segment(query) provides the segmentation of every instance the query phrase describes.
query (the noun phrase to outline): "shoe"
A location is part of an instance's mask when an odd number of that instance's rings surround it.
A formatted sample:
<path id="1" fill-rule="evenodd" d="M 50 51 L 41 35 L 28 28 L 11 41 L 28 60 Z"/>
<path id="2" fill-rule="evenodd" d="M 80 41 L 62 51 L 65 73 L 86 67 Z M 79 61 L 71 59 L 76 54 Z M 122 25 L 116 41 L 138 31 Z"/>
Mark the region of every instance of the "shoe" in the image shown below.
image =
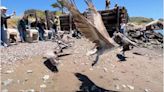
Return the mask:
<path id="1" fill-rule="evenodd" d="M 4 47 L 8 47 L 9 46 L 5 43 L 3 43 Z"/>

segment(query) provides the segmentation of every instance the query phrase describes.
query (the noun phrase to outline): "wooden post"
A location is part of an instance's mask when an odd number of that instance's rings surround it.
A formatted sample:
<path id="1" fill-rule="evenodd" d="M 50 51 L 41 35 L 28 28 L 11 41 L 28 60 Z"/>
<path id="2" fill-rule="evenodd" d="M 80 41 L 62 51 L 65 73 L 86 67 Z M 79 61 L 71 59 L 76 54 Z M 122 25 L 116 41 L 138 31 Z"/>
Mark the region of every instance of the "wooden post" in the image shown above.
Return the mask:
<path id="1" fill-rule="evenodd" d="M 51 25 L 50 20 L 49 11 L 47 9 L 45 12 L 47 25 L 47 29 L 50 30 L 50 23 Z"/>
<path id="2" fill-rule="evenodd" d="M 70 13 L 69 15 L 69 22 L 70 30 L 69 30 L 71 33 L 72 29 L 72 17 Z"/>
<path id="3" fill-rule="evenodd" d="M 118 5 L 117 10 L 117 27 L 120 31 L 120 10 Z"/>

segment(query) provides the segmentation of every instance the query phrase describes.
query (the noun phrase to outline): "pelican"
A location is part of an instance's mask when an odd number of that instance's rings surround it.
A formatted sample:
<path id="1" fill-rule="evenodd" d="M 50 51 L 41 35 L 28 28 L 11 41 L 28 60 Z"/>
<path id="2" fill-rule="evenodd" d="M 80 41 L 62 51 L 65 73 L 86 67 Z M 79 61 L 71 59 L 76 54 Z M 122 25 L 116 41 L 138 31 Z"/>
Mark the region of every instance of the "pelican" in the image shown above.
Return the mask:
<path id="1" fill-rule="evenodd" d="M 72 15 L 75 24 L 77 29 L 88 39 L 94 43 L 95 43 L 94 49 L 90 52 L 89 51 L 89 55 L 97 54 L 96 58 L 92 65 L 93 66 L 98 62 L 99 56 L 103 54 L 105 52 L 118 48 L 119 46 L 109 35 L 107 31 L 107 29 L 106 29 L 101 16 L 94 6 L 91 0 L 84 0 L 85 2 L 88 6 L 91 11 L 92 18 L 92 22 L 91 20 L 89 20 L 83 16 L 77 8 L 75 4 L 71 3 L 73 2 L 69 0 L 57 0 L 63 2 L 64 7 L 65 7 L 69 10 Z"/>

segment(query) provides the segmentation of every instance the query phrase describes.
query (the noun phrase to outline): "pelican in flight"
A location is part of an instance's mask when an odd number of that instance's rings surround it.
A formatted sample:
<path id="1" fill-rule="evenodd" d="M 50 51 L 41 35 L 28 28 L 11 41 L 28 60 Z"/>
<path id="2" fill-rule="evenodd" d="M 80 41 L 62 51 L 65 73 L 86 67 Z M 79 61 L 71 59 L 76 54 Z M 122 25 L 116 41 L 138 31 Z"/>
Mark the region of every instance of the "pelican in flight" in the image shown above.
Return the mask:
<path id="1" fill-rule="evenodd" d="M 80 13 L 80 12 L 77 8 L 75 4 L 76 3 L 74 3 L 70 0 L 57 0 L 63 3 L 64 7 L 66 7 L 70 12 L 72 16 L 77 29 L 88 39 L 94 43 L 95 43 L 94 49 L 90 52 L 89 53 L 90 55 L 97 54 L 96 58 L 93 64 L 92 65 L 92 66 L 96 64 L 98 62 L 99 56 L 103 54 L 104 52 L 112 50 L 119 47 L 119 46 L 109 35 L 107 31 L 107 29 L 106 29 L 101 16 L 94 6 L 91 0 L 84 0 L 91 12 L 92 20 L 94 21 L 92 21 L 88 19 Z"/>

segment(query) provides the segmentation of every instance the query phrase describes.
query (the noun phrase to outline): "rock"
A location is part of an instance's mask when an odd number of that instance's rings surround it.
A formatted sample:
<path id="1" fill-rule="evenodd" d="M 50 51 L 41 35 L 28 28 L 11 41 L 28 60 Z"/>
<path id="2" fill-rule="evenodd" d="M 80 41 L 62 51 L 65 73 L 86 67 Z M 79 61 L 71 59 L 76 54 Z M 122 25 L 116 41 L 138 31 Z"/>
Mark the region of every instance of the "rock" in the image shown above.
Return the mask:
<path id="1" fill-rule="evenodd" d="M 149 92 L 149 90 L 147 89 L 143 90 L 146 92 Z"/>
<path id="2" fill-rule="evenodd" d="M 118 91 L 120 89 L 119 85 L 115 85 L 115 87 Z"/>
<path id="3" fill-rule="evenodd" d="M 35 92 L 35 90 L 33 89 L 29 89 L 25 92 Z"/>
<path id="4" fill-rule="evenodd" d="M 120 80 L 117 78 L 113 78 L 113 80 Z"/>
<path id="5" fill-rule="evenodd" d="M 25 82 L 29 80 L 28 78 L 25 78 L 24 82 L 25 80 Z"/>
<path id="6" fill-rule="evenodd" d="M 44 88 L 48 87 L 44 84 L 40 85 L 40 88 Z"/>
<path id="7" fill-rule="evenodd" d="M 134 90 L 134 87 L 130 85 L 127 85 L 128 88 L 132 90 Z"/>
<path id="8" fill-rule="evenodd" d="M 8 92 L 8 89 L 3 89 L 2 92 Z"/>
<path id="9" fill-rule="evenodd" d="M 93 71 L 93 68 L 88 69 L 91 71 Z"/>
<path id="10" fill-rule="evenodd" d="M 27 70 L 27 73 L 33 73 L 33 71 L 31 70 Z"/>
<path id="11" fill-rule="evenodd" d="M 17 80 L 18 85 L 20 82 L 20 80 Z"/>
<path id="12" fill-rule="evenodd" d="M 12 79 L 8 79 L 4 81 L 3 80 L 2 85 L 6 86 L 10 84 L 12 84 L 10 83 L 14 80 Z"/>
<path id="13" fill-rule="evenodd" d="M 125 88 L 126 88 L 126 85 L 123 84 L 122 87 Z"/>
<path id="14" fill-rule="evenodd" d="M 145 92 L 150 92 L 150 89 L 144 89 Z"/>
<path id="15" fill-rule="evenodd" d="M 8 70 L 4 73 L 6 74 L 10 74 L 14 72 L 14 70 Z"/>
<path id="16" fill-rule="evenodd" d="M 77 64 L 77 62 L 75 61 L 72 63 Z"/>
<path id="17" fill-rule="evenodd" d="M 103 68 L 104 72 L 108 72 L 108 69 L 105 67 Z"/>
<path id="18" fill-rule="evenodd" d="M 89 65 L 89 63 L 85 63 L 85 65 Z"/>
<path id="19" fill-rule="evenodd" d="M 43 80 L 45 81 L 49 79 L 49 75 L 44 75 Z"/>

